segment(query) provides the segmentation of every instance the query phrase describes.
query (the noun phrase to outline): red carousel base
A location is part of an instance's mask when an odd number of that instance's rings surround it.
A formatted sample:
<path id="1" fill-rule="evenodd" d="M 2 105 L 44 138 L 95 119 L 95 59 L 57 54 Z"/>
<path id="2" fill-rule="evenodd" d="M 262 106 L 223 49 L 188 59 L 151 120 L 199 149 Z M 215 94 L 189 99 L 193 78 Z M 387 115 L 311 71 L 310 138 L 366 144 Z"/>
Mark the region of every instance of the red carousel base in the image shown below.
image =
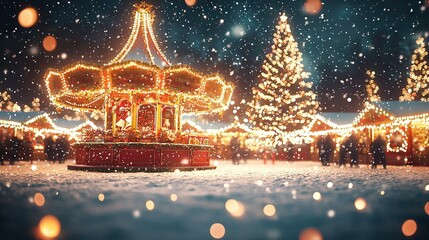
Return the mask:
<path id="1" fill-rule="evenodd" d="M 211 146 L 205 145 L 175 144 L 167 143 L 111 142 L 107 143 L 93 142 L 83 142 L 74 144 L 76 155 L 76 165 L 68 165 L 69 170 L 97 171 L 102 172 L 134 172 L 141 171 L 154 172 L 173 171 L 178 170 L 183 171 L 204 170 L 215 169 L 216 167 L 210 165 L 210 152 Z"/>

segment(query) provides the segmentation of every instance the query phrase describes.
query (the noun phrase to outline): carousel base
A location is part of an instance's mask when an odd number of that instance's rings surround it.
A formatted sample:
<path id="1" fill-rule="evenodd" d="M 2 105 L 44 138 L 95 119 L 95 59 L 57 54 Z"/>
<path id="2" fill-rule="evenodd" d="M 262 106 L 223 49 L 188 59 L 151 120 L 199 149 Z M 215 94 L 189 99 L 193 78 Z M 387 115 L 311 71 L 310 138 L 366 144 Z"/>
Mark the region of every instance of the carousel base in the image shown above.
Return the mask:
<path id="1" fill-rule="evenodd" d="M 169 172 L 178 170 L 183 171 L 206 170 L 216 169 L 216 166 L 210 166 L 210 152 L 211 146 L 205 145 L 178 144 L 168 143 L 151 143 L 129 142 L 83 142 L 74 144 L 76 156 L 76 165 L 68 165 L 69 170 L 95 171 L 100 172 Z"/>

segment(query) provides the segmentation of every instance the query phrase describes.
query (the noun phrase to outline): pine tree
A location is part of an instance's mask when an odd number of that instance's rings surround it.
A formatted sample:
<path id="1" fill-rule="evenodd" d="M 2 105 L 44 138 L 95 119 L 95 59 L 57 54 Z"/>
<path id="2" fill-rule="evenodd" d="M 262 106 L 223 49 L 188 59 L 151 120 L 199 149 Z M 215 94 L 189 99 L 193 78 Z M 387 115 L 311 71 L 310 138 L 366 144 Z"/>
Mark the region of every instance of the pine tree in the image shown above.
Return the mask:
<path id="1" fill-rule="evenodd" d="M 373 71 L 367 70 L 366 73 L 368 75 L 369 79 L 366 80 L 367 84 L 366 87 L 367 97 L 367 101 L 371 102 L 380 101 L 381 101 L 380 97 L 378 94 L 379 88 L 375 81 L 375 72 Z"/>
<path id="2" fill-rule="evenodd" d="M 311 115 L 315 114 L 318 106 L 315 93 L 311 89 L 313 83 L 304 81 L 309 76 L 303 68 L 301 51 L 299 52 L 298 45 L 293 36 L 289 25 L 287 16 L 284 14 L 280 16 L 280 20 L 277 25 L 273 40 L 272 51 L 267 54 L 262 66 L 262 72 L 259 77 L 260 81 L 259 85 L 252 89 L 253 98 L 249 103 L 249 107 L 247 113 L 250 122 L 258 129 L 280 133 L 300 129 L 311 121 Z"/>
<path id="3" fill-rule="evenodd" d="M 428 87 L 429 79 L 429 71 L 427 62 L 427 58 L 428 52 L 425 46 L 425 40 L 423 37 L 419 37 L 416 42 L 418 44 L 418 48 L 413 52 L 410 70 L 410 74 L 407 80 L 407 85 L 402 91 L 402 96 L 400 97 L 400 101 L 414 101 L 412 100 L 429 101 L 429 91 Z"/>

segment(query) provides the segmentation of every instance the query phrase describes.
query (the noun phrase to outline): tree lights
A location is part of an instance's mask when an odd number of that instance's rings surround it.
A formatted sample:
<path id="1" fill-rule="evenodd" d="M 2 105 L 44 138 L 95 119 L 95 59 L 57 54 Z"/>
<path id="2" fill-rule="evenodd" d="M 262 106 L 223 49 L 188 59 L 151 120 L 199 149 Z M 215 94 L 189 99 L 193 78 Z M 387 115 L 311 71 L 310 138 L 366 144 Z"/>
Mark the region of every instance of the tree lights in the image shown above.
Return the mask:
<path id="1" fill-rule="evenodd" d="M 425 40 L 423 37 L 419 37 L 416 42 L 418 48 L 414 52 L 412 56 L 410 71 L 410 74 L 407 80 L 407 85 L 402 91 L 402 96 L 400 97 L 400 101 L 410 101 L 414 100 L 427 101 L 429 100 L 429 91 L 428 87 L 429 79 L 429 70 L 428 66 L 427 59 L 428 52 L 425 46 Z"/>
<path id="2" fill-rule="evenodd" d="M 287 132 L 300 129 L 311 121 L 311 116 L 316 113 L 318 105 L 315 94 L 311 89 L 312 83 L 303 80 L 308 77 L 308 73 L 304 72 L 302 61 L 302 55 L 299 51 L 298 46 L 292 35 L 289 25 L 287 21 L 287 16 L 282 14 L 276 28 L 276 32 L 273 39 L 272 52 L 266 55 L 262 68 L 262 72 L 260 76 L 261 82 L 252 91 L 254 96 L 252 101 L 249 104 L 249 110 L 247 114 L 251 122 L 257 129 L 261 129 L 267 131 L 274 131 L 278 133 Z"/>
<path id="3" fill-rule="evenodd" d="M 368 75 L 369 79 L 366 80 L 367 86 L 366 84 L 367 100 L 371 102 L 379 101 L 381 100 L 379 95 L 378 94 L 379 88 L 375 81 L 375 71 L 373 71 L 367 70 L 366 73 Z"/>

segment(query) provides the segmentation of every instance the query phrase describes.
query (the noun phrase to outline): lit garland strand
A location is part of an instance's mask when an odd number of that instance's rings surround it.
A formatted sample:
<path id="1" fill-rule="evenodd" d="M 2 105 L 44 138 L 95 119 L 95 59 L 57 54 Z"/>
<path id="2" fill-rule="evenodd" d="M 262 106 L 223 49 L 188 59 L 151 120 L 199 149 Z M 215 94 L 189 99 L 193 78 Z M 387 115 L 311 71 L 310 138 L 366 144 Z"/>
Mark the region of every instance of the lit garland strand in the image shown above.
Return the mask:
<path id="1" fill-rule="evenodd" d="M 247 114 L 251 123 L 258 129 L 277 132 L 279 134 L 300 129 L 312 121 L 311 116 L 315 114 L 319 103 L 316 100 L 316 95 L 311 89 L 313 83 L 304 81 L 308 77 L 308 73 L 304 72 L 302 61 L 302 55 L 292 34 L 287 20 L 287 16 L 283 13 L 276 27 L 276 31 L 273 39 L 272 52 L 267 54 L 262 67 L 262 72 L 260 76 L 261 81 L 258 86 L 252 89 L 253 99 L 249 104 L 249 109 Z"/>
<path id="2" fill-rule="evenodd" d="M 428 87 L 429 79 L 429 70 L 428 65 L 426 59 L 428 52 L 425 46 L 425 40 L 423 37 L 419 37 L 416 42 L 419 46 L 414 52 L 412 56 L 410 71 L 410 74 L 407 80 L 407 85 L 402 91 L 402 96 L 400 97 L 400 101 L 414 101 L 412 100 L 429 101 L 429 91 Z"/>
<path id="3" fill-rule="evenodd" d="M 404 127 L 406 131 L 407 129 L 407 125 L 403 126 L 396 126 L 388 131 L 386 136 L 388 141 L 387 144 L 387 151 L 390 152 L 406 152 L 408 147 L 407 136 L 406 132 L 401 128 Z M 395 135 L 399 135 L 397 134 L 401 135 L 399 136 L 401 141 L 396 141 L 395 136 Z M 400 142 L 400 145 L 396 144 Z"/>
<path id="4" fill-rule="evenodd" d="M 367 96 L 367 100 L 371 102 L 381 101 L 380 97 L 378 94 L 379 88 L 375 81 L 375 71 L 373 71 L 367 70 L 366 73 L 368 76 L 370 78 L 366 80 L 367 83 L 366 88 Z"/>

